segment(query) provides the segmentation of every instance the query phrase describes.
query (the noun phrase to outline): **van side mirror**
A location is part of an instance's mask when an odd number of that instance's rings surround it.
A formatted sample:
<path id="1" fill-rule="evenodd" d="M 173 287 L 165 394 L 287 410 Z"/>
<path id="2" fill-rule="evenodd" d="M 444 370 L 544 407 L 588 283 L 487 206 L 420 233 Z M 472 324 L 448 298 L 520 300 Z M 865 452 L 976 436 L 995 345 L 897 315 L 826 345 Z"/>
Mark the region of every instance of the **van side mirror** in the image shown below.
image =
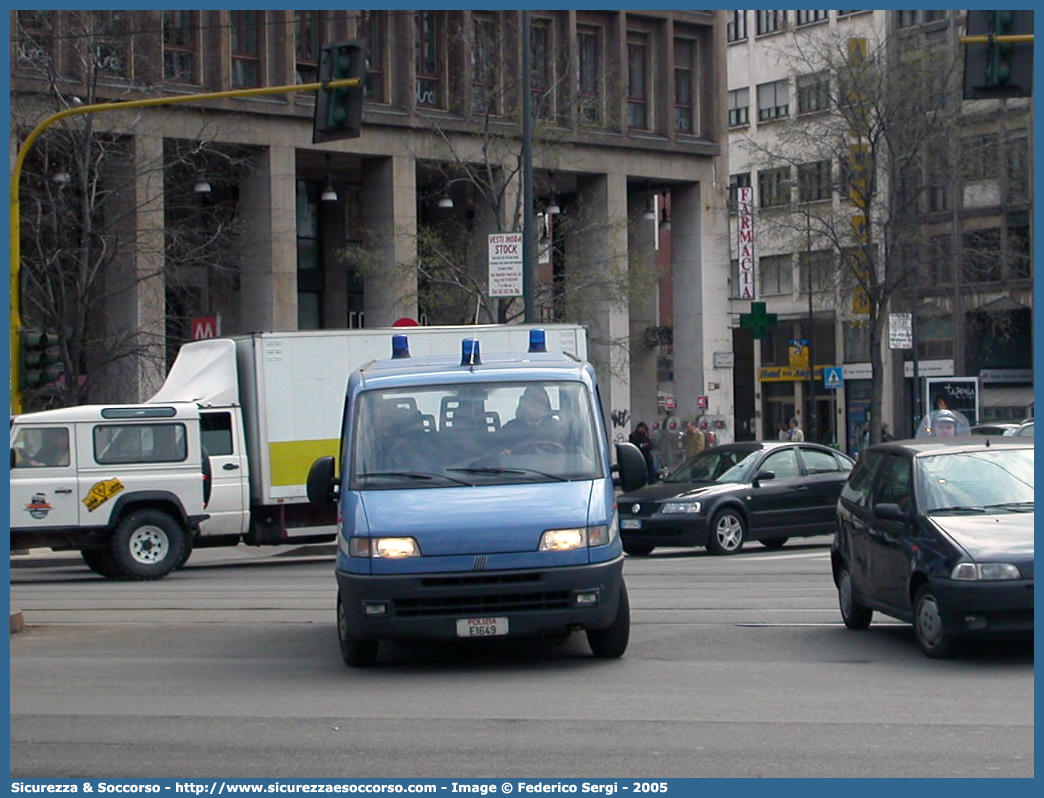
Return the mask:
<path id="1" fill-rule="evenodd" d="M 306 491 L 309 502 L 320 507 L 328 507 L 333 506 L 336 500 L 336 489 L 339 483 L 335 476 L 335 458 L 331 456 L 324 456 L 316 460 L 310 468 L 306 484 Z"/>
<path id="2" fill-rule="evenodd" d="M 624 492 L 630 492 L 639 489 L 645 485 L 647 480 L 647 468 L 645 459 L 641 452 L 635 444 L 628 442 L 616 443 L 617 465 L 615 469 L 618 474 L 618 479 L 614 479 L 614 484 L 622 488 Z"/>

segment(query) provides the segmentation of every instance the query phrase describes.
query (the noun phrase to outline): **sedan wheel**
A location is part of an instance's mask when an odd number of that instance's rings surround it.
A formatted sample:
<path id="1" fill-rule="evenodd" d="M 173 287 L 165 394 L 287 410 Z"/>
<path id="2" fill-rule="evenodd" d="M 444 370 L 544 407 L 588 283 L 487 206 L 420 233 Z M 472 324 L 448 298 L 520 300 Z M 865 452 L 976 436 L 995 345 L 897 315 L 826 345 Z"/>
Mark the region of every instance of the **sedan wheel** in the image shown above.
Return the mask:
<path id="1" fill-rule="evenodd" d="M 718 511 L 713 518 L 706 548 L 713 554 L 718 555 L 734 554 L 742 548 L 746 534 L 744 518 L 735 510 L 726 508 Z"/>
<path id="2" fill-rule="evenodd" d="M 945 630 L 938 602 L 928 585 L 922 585 L 916 593 L 914 608 L 914 628 L 917 640 L 925 654 L 932 658 L 947 658 L 955 652 L 955 639 Z"/>

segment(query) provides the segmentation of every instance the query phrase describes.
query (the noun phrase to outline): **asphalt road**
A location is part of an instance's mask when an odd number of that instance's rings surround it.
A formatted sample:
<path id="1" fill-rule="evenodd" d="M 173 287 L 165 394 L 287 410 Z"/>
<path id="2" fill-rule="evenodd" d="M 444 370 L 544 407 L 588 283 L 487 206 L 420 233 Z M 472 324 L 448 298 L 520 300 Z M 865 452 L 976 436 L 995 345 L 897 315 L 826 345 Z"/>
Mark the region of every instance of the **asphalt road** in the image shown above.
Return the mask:
<path id="1" fill-rule="evenodd" d="M 867 633 L 852 632 L 841 626 L 829 572 L 827 538 L 813 538 L 772 553 L 754 544 L 732 558 L 670 549 L 625 562 L 633 621 L 630 647 L 622 661 L 595 661 L 580 634 L 561 645 L 385 646 L 374 669 L 346 669 L 338 656 L 333 619 L 334 583 L 329 548 L 197 550 L 187 568 L 158 583 L 111 583 L 91 574 L 73 555 L 12 559 L 11 602 L 25 613 L 26 630 L 11 637 L 11 775 L 19 777 L 593 777 L 1033 777 L 1033 655 L 1031 642 L 982 643 L 953 661 L 930 661 L 919 652 L 909 627 L 879 618 Z"/>

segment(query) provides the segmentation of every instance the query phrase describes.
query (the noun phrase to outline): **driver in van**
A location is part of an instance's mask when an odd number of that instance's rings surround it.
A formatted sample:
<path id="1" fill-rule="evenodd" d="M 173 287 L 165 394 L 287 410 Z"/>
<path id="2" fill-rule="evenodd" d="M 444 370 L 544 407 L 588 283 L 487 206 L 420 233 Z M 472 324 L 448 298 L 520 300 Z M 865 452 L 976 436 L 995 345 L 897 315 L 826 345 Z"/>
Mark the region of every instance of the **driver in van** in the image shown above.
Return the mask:
<path id="1" fill-rule="evenodd" d="M 538 385 L 531 385 L 526 388 L 519 400 L 516 410 L 515 418 L 505 423 L 500 432 L 504 445 L 502 455 L 534 450 L 563 450 L 564 431 L 562 422 L 553 415 L 550 399 L 545 388 Z"/>

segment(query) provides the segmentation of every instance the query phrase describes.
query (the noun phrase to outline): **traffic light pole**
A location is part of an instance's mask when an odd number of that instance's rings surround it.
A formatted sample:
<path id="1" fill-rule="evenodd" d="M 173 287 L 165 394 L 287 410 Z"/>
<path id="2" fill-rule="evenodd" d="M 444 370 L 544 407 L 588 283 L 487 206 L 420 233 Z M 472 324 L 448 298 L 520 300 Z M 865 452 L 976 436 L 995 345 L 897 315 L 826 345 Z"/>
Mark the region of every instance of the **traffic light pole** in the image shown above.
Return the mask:
<path id="1" fill-rule="evenodd" d="M 10 205 L 10 249 L 11 253 L 10 288 L 11 409 L 11 414 L 21 413 L 23 404 L 22 389 L 20 378 L 20 353 L 19 338 L 21 331 L 20 220 L 20 176 L 28 153 L 34 143 L 52 124 L 65 118 L 84 114 L 196 102 L 217 99 L 260 96 L 361 86 L 362 82 L 359 78 L 346 78 L 331 81 L 206 93 L 93 104 L 66 109 L 47 117 L 32 130 L 20 147 L 12 169 Z"/>

